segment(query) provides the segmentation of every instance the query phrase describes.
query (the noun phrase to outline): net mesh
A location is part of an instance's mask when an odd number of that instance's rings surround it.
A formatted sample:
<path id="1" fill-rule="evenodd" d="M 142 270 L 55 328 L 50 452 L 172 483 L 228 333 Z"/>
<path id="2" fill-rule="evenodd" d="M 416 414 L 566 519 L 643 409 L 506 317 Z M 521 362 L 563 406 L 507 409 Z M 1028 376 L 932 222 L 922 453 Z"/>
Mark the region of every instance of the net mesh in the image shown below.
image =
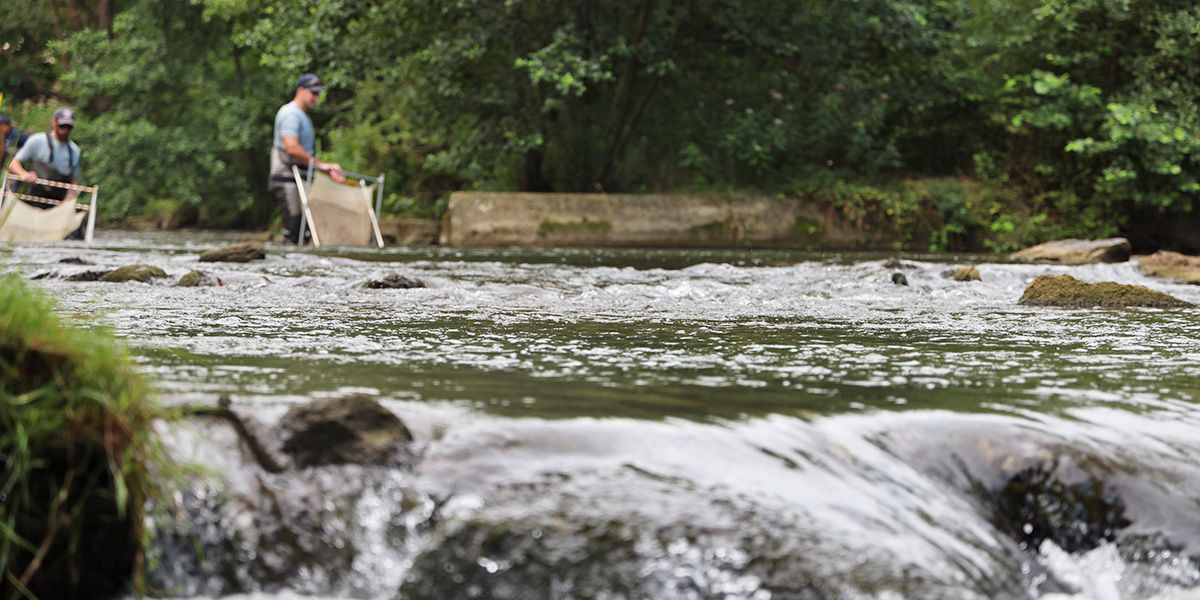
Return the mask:
<path id="1" fill-rule="evenodd" d="M 0 211 L 0 242 L 19 241 L 62 241 L 81 225 L 87 213 L 77 212 L 75 200 L 65 201 L 59 205 L 51 208 L 39 208 L 31 206 L 17 199 L 12 192 L 8 192 L 3 207 Z"/>
<path id="2" fill-rule="evenodd" d="M 375 185 L 365 186 L 335 183 L 326 173 L 319 172 L 314 175 L 311 189 L 308 194 L 308 204 L 319 240 L 322 245 L 349 246 L 369 246 L 373 240 L 373 229 L 370 217 L 370 198 L 374 196 Z"/>

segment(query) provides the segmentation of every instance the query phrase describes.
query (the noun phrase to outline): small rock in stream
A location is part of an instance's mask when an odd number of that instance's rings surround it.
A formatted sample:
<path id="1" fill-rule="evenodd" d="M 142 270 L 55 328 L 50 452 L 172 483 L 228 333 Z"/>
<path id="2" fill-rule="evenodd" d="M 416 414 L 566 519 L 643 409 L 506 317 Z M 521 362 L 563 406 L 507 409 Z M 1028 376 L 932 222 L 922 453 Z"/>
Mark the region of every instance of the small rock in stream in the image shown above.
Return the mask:
<path id="1" fill-rule="evenodd" d="M 200 255 L 199 262 L 247 262 L 254 260 L 265 259 L 265 253 L 262 242 L 252 241 L 205 252 Z"/>
<path id="2" fill-rule="evenodd" d="M 193 270 L 184 275 L 180 279 L 175 285 L 175 287 L 195 287 L 222 286 L 226 283 L 219 278 L 203 271 Z"/>
<path id="3" fill-rule="evenodd" d="M 381 280 L 376 280 L 368 281 L 363 287 L 370 289 L 403 289 L 422 288 L 426 287 L 425 281 L 410 277 L 393 273 L 388 275 Z"/>
<path id="4" fill-rule="evenodd" d="M 908 282 L 907 278 L 905 274 L 898 272 L 894 272 L 891 277 L 891 280 L 894 284 L 908 286 Z"/>

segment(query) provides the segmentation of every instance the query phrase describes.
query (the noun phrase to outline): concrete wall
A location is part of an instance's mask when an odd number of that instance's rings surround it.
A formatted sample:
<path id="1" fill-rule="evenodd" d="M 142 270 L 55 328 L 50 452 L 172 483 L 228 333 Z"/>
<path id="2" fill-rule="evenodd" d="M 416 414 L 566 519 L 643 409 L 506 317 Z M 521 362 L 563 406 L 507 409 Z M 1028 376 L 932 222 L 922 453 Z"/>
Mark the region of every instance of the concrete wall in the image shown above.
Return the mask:
<path id="1" fill-rule="evenodd" d="M 773 247 L 838 249 L 892 248 L 899 237 L 891 231 L 864 231 L 840 220 L 838 216 L 794 198 L 707 195 L 557 194 L 478 192 L 456 192 L 451 195 L 438 242 L 449 246 L 636 247 Z"/>

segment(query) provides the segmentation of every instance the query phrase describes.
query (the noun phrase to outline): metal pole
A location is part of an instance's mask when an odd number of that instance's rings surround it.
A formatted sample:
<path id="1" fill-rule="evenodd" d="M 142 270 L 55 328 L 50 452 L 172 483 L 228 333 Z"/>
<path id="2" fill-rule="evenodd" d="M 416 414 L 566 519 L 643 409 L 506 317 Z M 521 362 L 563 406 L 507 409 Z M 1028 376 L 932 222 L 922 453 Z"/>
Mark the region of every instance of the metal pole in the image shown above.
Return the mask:
<path id="1" fill-rule="evenodd" d="M 93 187 L 91 202 L 89 208 L 88 220 L 84 242 L 90 245 L 93 240 L 95 224 L 98 210 L 98 186 Z"/>
<path id="2" fill-rule="evenodd" d="M 381 173 L 378 178 L 379 186 L 376 193 L 376 215 L 382 215 L 382 204 L 384 189 L 384 180 L 387 173 Z"/>
<path id="3" fill-rule="evenodd" d="M 312 221 L 313 218 L 308 206 L 307 199 L 307 192 L 306 187 L 300 175 L 297 167 L 294 164 L 292 167 L 294 179 L 298 187 L 299 197 L 301 203 L 303 216 L 302 223 L 307 220 L 312 232 L 312 240 L 314 247 L 320 247 L 320 243 L 317 231 L 315 225 Z M 300 231 L 303 232 L 303 226 Z"/>

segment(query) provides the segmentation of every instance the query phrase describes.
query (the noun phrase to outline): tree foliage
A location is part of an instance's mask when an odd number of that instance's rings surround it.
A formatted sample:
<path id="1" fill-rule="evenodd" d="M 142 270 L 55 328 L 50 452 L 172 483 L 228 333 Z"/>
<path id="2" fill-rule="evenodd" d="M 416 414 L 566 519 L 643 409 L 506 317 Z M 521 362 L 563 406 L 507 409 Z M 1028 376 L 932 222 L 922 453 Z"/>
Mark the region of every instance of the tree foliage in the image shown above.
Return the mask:
<path id="1" fill-rule="evenodd" d="M 272 116 L 301 72 L 319 72 L 327 87 L 314 114 L 322 155 L 358 172 L 387 174 L 390 207 L 422 215 L 435 215 L 447 192 L 458 188 L 614 192 L 729 188 L 802 193 L 848 179 L 968 174 L 1013 185 L 1066 218 L 1118 219 L 1135 211 L 1189 209 L 1200 186 L 1194 175 L 1200 120 L 1196 104 L 1200 10 L 1181 0 L 854 0 L 702 0 L 602 3 L 569 0 L 128 0 L 107 26 L 91 25 L 55 38 L 43 7 L 2 31 L 25 31 L 20 59 L 57 56 L 52 93 L 79 100 L 89 116 L 77 136 L 88 143 L 86 168 L 109 191 L 108 215 L 136 213 L 149 202 L 172 200 L 208 224 L 253 224 L 271 213 L 263 187 Z M 104 2 L 76 0 L 73 5 L 93 12 Z M 20 94 L 46 93 L 21 83 Z M 15 77 L 11 64 L 0 77 Z"/>

